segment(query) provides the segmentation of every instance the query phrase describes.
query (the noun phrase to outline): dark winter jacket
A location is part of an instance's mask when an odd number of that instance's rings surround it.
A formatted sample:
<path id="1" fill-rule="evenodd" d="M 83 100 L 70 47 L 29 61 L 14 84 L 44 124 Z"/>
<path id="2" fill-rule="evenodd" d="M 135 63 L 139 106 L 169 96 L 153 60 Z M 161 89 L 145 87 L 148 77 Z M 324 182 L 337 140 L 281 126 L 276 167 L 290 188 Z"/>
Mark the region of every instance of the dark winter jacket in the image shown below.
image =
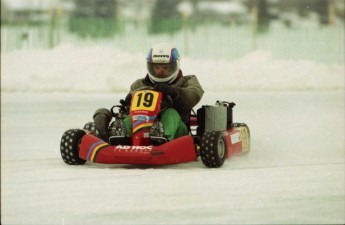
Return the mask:
<path id="1" fill-rule="evenodd" d="M 194 75 L 189 75 L 183 76 L 181 69 L 177 78 L 171 85 L 177 92 L 177 96 L 173 100 L 173 108 L 177 110 L 180 115 L 183 122 L 188 123 L 190 115 L 190 113 L 193 108 L 200 100 L 203 95 L 204 91 L 201 86 L 196 76 Z M 148 76 L 144 77 L 146 78 L 136 80 L 131 86 L 130 91 L 131 93 L 136 90 L 146 87 L 153 87 L 154 85 L 150 80 Z"/>

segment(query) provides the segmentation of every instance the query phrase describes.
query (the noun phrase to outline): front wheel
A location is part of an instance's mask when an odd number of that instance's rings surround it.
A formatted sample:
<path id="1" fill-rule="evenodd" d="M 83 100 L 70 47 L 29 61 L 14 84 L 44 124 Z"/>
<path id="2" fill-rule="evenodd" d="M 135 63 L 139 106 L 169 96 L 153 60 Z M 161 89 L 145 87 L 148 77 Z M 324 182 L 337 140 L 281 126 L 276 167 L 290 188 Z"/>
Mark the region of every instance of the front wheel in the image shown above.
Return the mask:
<path id="1" fill-rule="evenodd" d="M 67 130 L 63 135 L 61 139 L 60 148 L 60 150 L 62 158 L 66 164 L 73 165 L 80 165 L 85 164 L 86 160 L 79 158 L 79 146 L 83 136 L 86 134 L 84 130 L 76 129 L 70 129 L 72 130 Z"/>
<path id="2" fill-rule="evenodd" d="M 222 166 L 225 160 L 227 152 L 227 148 L 225 139 L 222 131 L 212 131 L 210 132 L 205 132 L 201 140 L 200 156 L 205 166 L 211 168 L 217 168 Z"/>

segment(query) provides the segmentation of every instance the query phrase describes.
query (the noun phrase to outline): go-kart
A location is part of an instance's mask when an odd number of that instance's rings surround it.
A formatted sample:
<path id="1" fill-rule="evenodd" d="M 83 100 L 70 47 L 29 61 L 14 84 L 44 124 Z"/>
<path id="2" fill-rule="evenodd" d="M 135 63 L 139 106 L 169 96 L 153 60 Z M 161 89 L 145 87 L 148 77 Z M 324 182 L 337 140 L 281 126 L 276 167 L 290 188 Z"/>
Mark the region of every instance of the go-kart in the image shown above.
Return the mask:
<path id="1" fill-rule="evenodd" d="M 123 119 L 128 111 L 132 122 L 132 135 L 126 145 L 116 143 L 116 136 L 110 136 L 109 141 L 102 140 L 93 122 L 86 123 L 83 129 L 71 129 L 64 132 L 61 140 L 60 149 L 62 158 L 64 162 L 70 165 L 78 165 L 85 164 L 87 160 L 92 163 L 115 164 L 152 165 L 163 165 L 183 163 L 194 161 L 200 156 L 204 166 L 212 168 L 221 167 L 226 159 L 236 154 L 248 153 L 250 150 L 250 132 L 248 126 L 243 123 L 233 123 L 232 118 L 232 114 L 234 103 L 217 101 L 214 106 L 205 105 L 198 109 L 196 114 L 192 109 L 189 123 L 187 125 L 189 129 L 189 134 L 159 145 L 152 145 L 150 137 L 150 130 L 155 120 L 159 119 L 159 113 L 170 105 L 168 104 L 163 104 L 163 93 L 152 90 L 140 90 L 133 93 L 130 106 L 118 105 L 113 106 L 111 110 L 113 117 L 112 122 L 109 126 L 109 132 L 112 133 L 113 126 Z M 118 112 L 114 112 L 118 108 Z"/>

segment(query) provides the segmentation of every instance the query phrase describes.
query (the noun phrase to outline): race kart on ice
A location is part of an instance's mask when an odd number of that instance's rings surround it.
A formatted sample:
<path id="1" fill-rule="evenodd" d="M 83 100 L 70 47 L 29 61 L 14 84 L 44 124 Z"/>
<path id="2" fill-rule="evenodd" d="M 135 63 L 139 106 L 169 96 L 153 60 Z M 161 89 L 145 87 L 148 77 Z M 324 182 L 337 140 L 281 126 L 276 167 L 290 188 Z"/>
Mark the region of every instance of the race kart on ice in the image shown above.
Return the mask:
<path id="1" fill-rule="evenodd" d="M 95 127 L 94 122 L 86 123 L 83 129 L 71 129 L 64 132 L 61 140 L 60 149 L 62 158 L 64 162 L 70 165 L 78 165 L 85 164 L 87 160 L 92 163 L 115 164 L 150 165 L 163 165 L 183 163 L 194 161 L 200 156 L 204 166 L 212 168 L 221 167 L 226 159 L 234 155 L 239 154 L 248 153 L 250 149 L 250 134 L 248 126 L 243 123 L 233 123 L 232 108 L 236 105 L 233 103 L 217 101 L 213 106 L 205 105 L 198 109 L 196 114 L 192 109 L 192 113 L 188 126 L 190 131 L 188 135 L 180 137 L 160 145 L 153 145 L 150 141 L 150 130 L 155 120 L 159 118 L 159 113 L 169 106 L 170 101 L 163 100 L 163 93 L 152 90 L 140 90 L 133 93 L 130 109 L 123 104 L 114 106 L 111 110 L 113 117 L 112 121 L 109 126 L 109 130 L 110 136 L 109 141 L 103 141 Z M 126 145 L 119 145 L 116 141 L 117 137 L 112 134 L 113 127 L 128 114 L 128 109 L 132 123 L 132 135 L 128 140 Z M 118 112 L 114 111 L 118 108 Z"/>

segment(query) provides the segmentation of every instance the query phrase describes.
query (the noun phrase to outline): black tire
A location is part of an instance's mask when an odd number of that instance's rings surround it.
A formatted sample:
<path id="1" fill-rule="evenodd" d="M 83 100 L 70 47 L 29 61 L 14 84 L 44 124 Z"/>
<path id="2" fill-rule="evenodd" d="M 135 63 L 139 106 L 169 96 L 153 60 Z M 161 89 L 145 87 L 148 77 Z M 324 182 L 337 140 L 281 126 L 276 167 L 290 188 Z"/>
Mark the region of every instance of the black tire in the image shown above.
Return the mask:
<path id="1" fill-rule="evenodd" d="M 80 158 L 79 157 L 79 145 L 83 136 L 86 134 L 84 130 L 76 129 L 72 129 L 65 131 L 61 139 L 60 148 L 60 150 L 62 158 L 66 164 L 73 165 L 81 165 L 85 164 L 86 161 Z"/>
<path id="2" fill-rule="evenodd" d="M 99 138 L 100 138 L 100 135 L 98 131 L 95 126 L 95 123 L 93 122 L 89 122 L 85 124 L 83 129 L 86 130 L 90 131 L 93 135 Z"/>
<path id="3" fill-rule="evenodd" d="M 227 152 L 227 148 L 225 139 L 223 133 L 220 131 L 207 131 L 209 132 L 205 132 L 201 140 L 200 156 L 205 166 L 211 168 L 217 168 L 222 166 L 225 160 Z"/>

